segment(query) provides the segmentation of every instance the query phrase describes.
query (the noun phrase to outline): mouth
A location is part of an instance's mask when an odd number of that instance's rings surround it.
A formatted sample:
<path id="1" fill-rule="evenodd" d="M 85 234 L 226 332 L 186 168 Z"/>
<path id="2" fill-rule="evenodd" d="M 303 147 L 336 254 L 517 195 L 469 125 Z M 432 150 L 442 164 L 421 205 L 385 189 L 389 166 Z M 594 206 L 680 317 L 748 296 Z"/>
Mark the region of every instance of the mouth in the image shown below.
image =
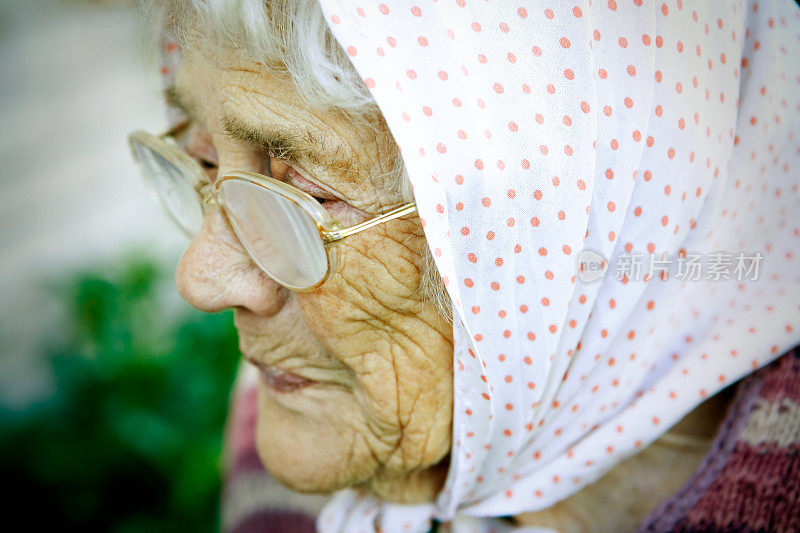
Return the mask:
<path id="1" fill-rule="evenodd" d="M 256 368 L 259 372 L 260 381 L 270 389 L 276 392 L 283 393 L 291 392 L 308 387 L 316 383 L 315 381 L 299 376 L 290 372 L 284 371 L 264 364 L 245 356 L 245 359 Z"/>

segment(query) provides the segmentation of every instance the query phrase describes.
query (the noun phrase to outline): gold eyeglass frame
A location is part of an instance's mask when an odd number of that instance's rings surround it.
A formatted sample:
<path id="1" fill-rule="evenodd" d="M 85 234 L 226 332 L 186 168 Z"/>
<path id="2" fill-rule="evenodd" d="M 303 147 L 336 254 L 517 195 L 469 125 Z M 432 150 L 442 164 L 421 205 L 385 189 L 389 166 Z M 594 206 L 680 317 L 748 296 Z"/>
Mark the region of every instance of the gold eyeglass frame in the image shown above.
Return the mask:
<path id="1" fill-rule="evenodd" d="M 416 206 L 413 202 L 405 204 L 355 225 L 345 228 L 311 195 L 272 177 L 250 171 L 232 171 L 218 177 L 213 183 L 208 181 L 205 170 L 196 159 L 188 155 L 173 138 L 189 126 L 184 122 L 157 136 L 141 130 L 133 131 L 128 138 L 134 161 L 142 167 L 135 149 L 135 143 L 140 144 L 156 153 L 181 170 L 184 178 L 188 180 L 197 192 L 203 214 L 209 206 L 218 205 L 222 210 L 240 242 L 252 261 L 267 275 L 281 285 L 293 291 L 305 293 L 315 291 L 324 284 L 337 269 L 339 256 L 338 245 L 342 240 L 380 224 L 416 212 Z M 230 180 L 238 180 L 267 190 L 295 204 L 309 216 L 316 226 L 326 255 L 327 269 L 322 278 L 311 287 L 292 286 L 275 278 L 253 255 L 240 237 L 235 221 L 227 215 L 226 206 L 218 198 L 221 183 Z M 144 181 L 151 195 L 159 206 L 190 239 L 194 237 L 192 233 L 169 208 L 154 183 L 142 172 Z"/>

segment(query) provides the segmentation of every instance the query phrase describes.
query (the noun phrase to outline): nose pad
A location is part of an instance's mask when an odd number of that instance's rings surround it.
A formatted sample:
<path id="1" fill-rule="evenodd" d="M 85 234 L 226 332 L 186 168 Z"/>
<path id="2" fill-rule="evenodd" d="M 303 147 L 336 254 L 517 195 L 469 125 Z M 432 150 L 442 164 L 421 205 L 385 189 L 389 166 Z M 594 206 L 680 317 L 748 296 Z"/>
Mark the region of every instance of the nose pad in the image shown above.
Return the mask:
<path id="1" fill-rule="evenodd" d="M 243 307 L 260 316 L 273 316 L 282 309 L 289 295 L 289 291 L 274 281 L 253 263 L 231 228 L 221 209 L 215 205 L 207 209 L 202 227 L 183 253 L 176 269 L 176 286 L 183 299 L 195 308 L 207 312 L 215 312 L 234 307 Z"/>

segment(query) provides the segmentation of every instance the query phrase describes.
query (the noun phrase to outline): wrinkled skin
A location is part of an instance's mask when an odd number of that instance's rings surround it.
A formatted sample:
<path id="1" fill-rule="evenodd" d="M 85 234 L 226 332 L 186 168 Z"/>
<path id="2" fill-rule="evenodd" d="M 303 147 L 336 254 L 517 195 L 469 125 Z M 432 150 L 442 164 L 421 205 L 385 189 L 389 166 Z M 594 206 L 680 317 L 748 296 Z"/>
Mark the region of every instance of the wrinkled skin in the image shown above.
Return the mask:
<path id="1" fill-rule="evenodd" d="M 328 492 L 348 486 L 366 486 L 387 501 L 414 502 L 432 499 L 445 479 L 452 423 L 452 341 L 450 324 L 420 292 L 420 265 L 425 243 L 419 219 L 415 215 L 394 220 L 349 238 L 340 245 L 340 269 L 324 286 L 312 293 L 294 293 L 277 284 L 250 261 L 219 207 L 208 209 L 203 226 L 183 255 L 175 274 L 179 292 L 191 305 L 208 312 L 234 307 L 242 354 L 253 363 L 277 368 L 317 382 L 298 390 L 281 391 L 260 382 L 257 448 L 264 464 L 277 479 L 293 489 L 308 492 Z M 345 227 L 405 203 L 385 175 L 396 148 L 381 118 L 373 119 L 370 127 L 354 123 L 336 111 L 316 112 L 303 105 L 287 74 L 277 73 L 255 63 L 219 53 L 212 45 L 199 41 L 186 53 L 176 81 L 176 89 L 194 121 L 186 151 L 199 159 L 219 166 L 209 171 L 210 179 L 234 169 L 267 173 L 289 182 L 287 161 L 267 156 L 262 147 L 227 134 L 222 117 L 228 114 L 256 128 L 289 130 L 301 137 L 315 136 L 319 153 L 333 153 L 351 161 L 350 165 L 318 166 L 309 161 L 291 163 L 313 180 L 289 183 L 327 201 L 323 204 Z"/>

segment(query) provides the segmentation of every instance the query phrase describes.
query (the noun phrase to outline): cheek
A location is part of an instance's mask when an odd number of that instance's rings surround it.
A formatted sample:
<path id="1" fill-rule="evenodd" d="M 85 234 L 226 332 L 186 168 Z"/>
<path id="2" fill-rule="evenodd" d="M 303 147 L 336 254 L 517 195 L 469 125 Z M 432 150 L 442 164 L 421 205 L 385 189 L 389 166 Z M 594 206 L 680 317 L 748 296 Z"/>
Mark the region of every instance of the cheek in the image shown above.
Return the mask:
<path id="1" fill-rule="evenodd" d="M 339 274 L 341 281 L 357 289 L 366 288 L 371 289 L 363 293 L 367 298 L 374 299 L 376 304 L 388 310 L 405 311 L 418 304 L 423 300 L 423 295 L 419 293 L 421 278 L 422 253 L 426 246 L 424 238 L 409 231 L 393 231 L 396 227 L 387 227 L 377 231 L 369 232 L 362 237 L 346 244 L 340 251 L 340 267 Z"/>
<path id="2" fill-rule="evenodd" d="M 324 286 L 312 293 L 297 295 L 310 330 L 329 350 L 342 359 L 375 349 L 381 343 L 385 344 L 387 335 L 405 327 L 411 319 L 416 322 L 416 313 L 423 304 L 419 289 L 421 279 L 419 267 L 421 256 L 418 250 L 420 237 L 408 236 L 402 240 L 389 238 L 381 232 L 370 231 L 362 235 L 357 235 L 341 243 L 335 253 L 337 270 Z"/>
<path id="3" fill-rule="evenodd" d="M 379 467 L 367 421 L 360 414 L 360 409 L 352 395 L 342 390 L 325 389 L 321 391 L 312 391 L 294 399 L 290 406 L 283 405 L 271 394 L 262 390 L 259 395 L 259 411 L 256 440 L 258 453 L 263 463 L 274 477 L 294 490 L 310 492 L 331 492 L 370 479 Z"/>
<path id="4" fill-rule="evenodd" d="M 385 233 L 376 231 L 342 245 L 340 270 L 317 292 L 300 296 L 300 304 L 310 330 L 325 345 L 329 352 L 352 370 L 355 378 L 352 392 L 363 416 L 369 421 L 366 427 L 381 428 L 380 432 L 372 435 L 376 443 L 373 450 L 390 468 L 398 471 L 408 467 L 409 458 L 418 466 L 428 466 L 440 460 L 449 450 L 452 413 L 452 344 L 449 323 L 437 314 L 432 305 L 424 302 L 419 291 L 422 237 L 408 233 L 402 238 L 398 231 L 392 239 Z"/>
<path id="5" fill-rule="evenodd" d="M 363 312 L 381 314 L 386 311 L 402 311 L 423 300 L 418 290 L 421 280 L 421 266 L 424 252 L 427 246 L 418 220 L 400 220 L 377 226 L 348 238 L 335 245 L 336 271 L 322 287 L 308 296 L 307 300 L 316 300 L 344 308 L 355 307 Z M 331 208 L 336 209 L 340 202 L 330 202 Z M 345 219 L 344 226 L 352 225 Z"/>

